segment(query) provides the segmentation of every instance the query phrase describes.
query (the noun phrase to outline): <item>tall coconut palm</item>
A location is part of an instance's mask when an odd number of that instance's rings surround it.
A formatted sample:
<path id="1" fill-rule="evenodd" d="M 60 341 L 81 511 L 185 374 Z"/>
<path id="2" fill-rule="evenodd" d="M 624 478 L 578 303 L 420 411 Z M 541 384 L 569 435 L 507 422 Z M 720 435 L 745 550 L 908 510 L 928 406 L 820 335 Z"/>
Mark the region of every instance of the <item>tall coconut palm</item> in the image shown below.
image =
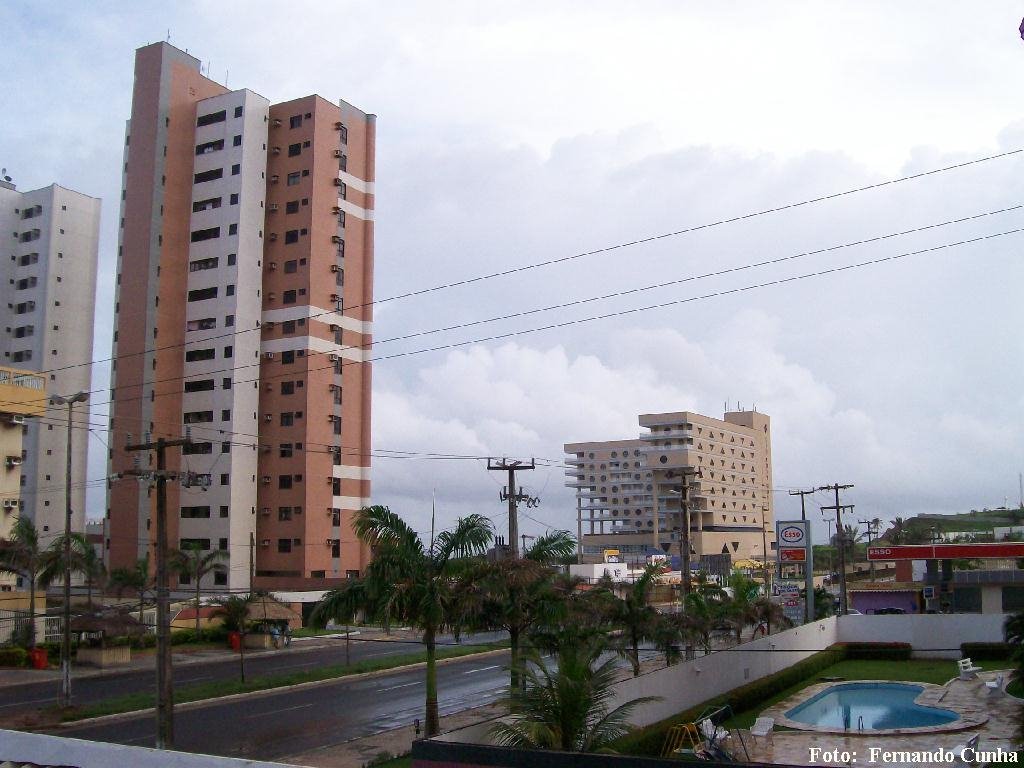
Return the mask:
<path id="1" fill-rule="evenodd" d="M 693 591 L 687 594 L 683 613 L 678 616 L 681 633 L 688 642 L 693 641 L 707 654 L 711 651 L 711 634 L 721 622 L 724 594 L 720 592 L 714 595 L 704 592 Z"/>
<path id="2" fill-rule="evenodd" d="M 240 638 L 239 652 L 240 664 L 240 674 L 241 682 L 245 684 L 245 637 L 251 603 L 255 599 L 252 593 L 240 595 L 234 595 L 218 600 L 213 615 L 222 619 L 226 630 L 239 632 Z"/>
<path id="3" fill-rule="evenodd" d="M 458 632 L 462 619 L 456 578 L 475 563 L 475 558 L 484 553 L 493 536 L 491 522 L 481 515 L 475 514 L 459 519 L 453 529 L 442 531 L 427 546 L 404 520 L 384 506 L 375 505 L 361 509 L 354 517 L 354 529 L 359 539 L 374 548 L 374 557 L 364 575 L 366 608 L 388 625 L 395 618 L 422 629 L 426 655 L 425 733 L 428 738 L 439 732 L 436 661 L 436 636 L 447 628 Z"/>
<path id="4" fill-rule="evenodd" d="M 195 613 L 195 641 L 199 642 L 200 632 L 201 580 L 216 569 L 216 566 L 228 558 L 227 552 L 223 550 L 214 550 L 204 553 L 200 545 L 196 543 L 192 543 L 172 553 L 170 559 L 171 569 L 188 579 L 195 587 L 194 609 Z"/>
<path id="5" fill-rule="evenodd" d="M 499 745 L 522 749 L 542 749 L 575 752 L 592 752 L 607 748 L 610 743 L 625 734 L 629 729 L 628 716 L 639 705 L 658 700 L 657 697 L 643 697 L 626 702 L 612 709 L 616 674 L 614 658 L 599 663 L 602 645 L 593 638 L 588 642 L 565 642 L 559 644 L 558 663 L 554 669 L 549 668 L 536 650 L 532 649 L 525 653 L 528 663 L 524 669 L 524 688 L 520 691 L 513 689 L 509 701 L 512 714 L 509 722 L 500 722 L 491 728 L 491 735 Z"/>
<path id="6" fill-rule="evenodd" d="M 505 559 L 492 563 L 482 564 L 480 568 L 468 574 L 463 587 L 471 623 L 477 626 L 508 631 L 510 640 L 510 684 L 514 690 L 520 686 L 521 645 L 528 632 L 550 612 L 552 602 L 560 599 L 560 593 L 555 589 L 553 564 L 562 561 L 575 551 L 576 543 L 568 531 L 559 530 L 548 532 L 536 538 L 529 548 L 524 551 L 522 559 Z"/>
<path id="7" fill-rule="evenodd" d="M 112 570 L 109 575 L 109 582 L 120 597 L 125 592 L 134 592 L 138 599 L 139 622 L 144 623 L 143 615 L 146 596 L 155 586 L 155 582 L 149 571 L 149 557 L 148 553 L 144 558 L 137 560 L 134 566 L 117 568 Z"/>
<path id="8" fill-rule="evenodd" d="M 620 627 L 622 631 L 619 653 L 628 658 L 631 664 L 634 678 L 640 674 L 639 647 L 643 640 L 653 638 L 658 624 L 659 614 L 649 603 L 650 594 L 662 569 L 661 564 L 653 564 L 645 567 L 642 574 L 613 606 L 612 621 Z"/>
<path id="9" fill-rule="evenodd" d="M 31 649 L 36 647 L 36 607 L 35 594 L 38 586 L 46 587 L 45 572 L 47 565 L 46 551 L 40 547 L 37 529 L 30 518 L 20 517 L 15 520 L 8 538 L 0 541 L 0 572 L 16 575 L 26 580 L 29 592 L 28 644 Z"/>

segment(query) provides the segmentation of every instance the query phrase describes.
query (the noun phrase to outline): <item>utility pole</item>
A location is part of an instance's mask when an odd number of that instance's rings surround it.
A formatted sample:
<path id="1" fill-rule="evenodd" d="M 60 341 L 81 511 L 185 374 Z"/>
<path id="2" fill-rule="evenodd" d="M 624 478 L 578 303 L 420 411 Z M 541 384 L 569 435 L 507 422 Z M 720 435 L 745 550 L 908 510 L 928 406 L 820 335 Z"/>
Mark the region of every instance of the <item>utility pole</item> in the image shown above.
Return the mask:
<path id="1" fill-rule="evenodd" d="M 508 475 L 508 486 L 498 497 L 503 501 L 507 501 L 509 510 L 509 545 L 513 559 L 519 559 L 519 540 L 517 510 L 517 502 L 524 501 L 530 506 L 535 506 L 540 500 L 523 493 L 517 493 L 515 485 L 515 472 L 535 469 L 535 461 L 531 458 L 528 463 L 521 460 L 510 460 L 504 458 L 500 459 L 488 459 L 488 471 L 506 471 Z"/>
<path id="2" fill-rule="evenodd" d="M 803 566 L 805 573 L 805 590 L 806 594 L 805 603 L 805 619 L 807 623 L 813 622 L 815 618 L 815 613 L 813 591 L 813 544 L 808 549 L 810 556 Z M 801 500 L 801 520 L 806 522 L 805 497 L 814 494 L 816 490 L 812 489 L 806 491 L 802 490 L 790 491 L 788 495 L 793 496 L 799 495 Z M 808 526 L 807 534 L 810 538 L 810 527 Z"/>
<path id="3" fill-rule="evenodd" d="M 168 480 L 183 479 L 179 472 L 167 472 L 165 452 L 167 448 L 188 446 L 192 444 L 190 437 L 168 440 L 162 437 L 151 443 L 147 434 L 145 442 L 133 445 L 129 443 L 124 450 L 128 452 L 137 452 L 155 450 L 157 454 L 157 468 L 155 472 L 146 470 L 129 470 L 126 474 L 155 479 L 157 486 L 156 555 L 157 647 L 156 681 L 157 685 L 157 733 L 156 748 L 161 749 L 173 749 L 173 689 L 172 664 L 169 624 L 169 601 L 166 485 Z"/>
<path id="4" fill-rule="evenodd" d="M 72 421 L 74 404 L 78 402 L 86 402 L 90 393 L 79 391 L 73 395 L 65 397 L 55 395 L 50 398 L 50 402 L 55 405 L 67 405 L 68 410 L 66 448 L 66 479 L 65 490 L 66 494 L 64 539 L 63 546 L 63 618 L 61 660 L 61 674 L 60 706 L 69 707 L 71 703 L 71 587 L 71 544 L 72 510 L 71 488 L 72 478 Z M 31 617 L 31 621 L 35 622 L 35 617 Z"/>
<path id="5" fill-rule="evenodd" d="M 795 496 L 799 495 L 801 499 L 801 520 L 806 520 L 805 501 L 805 497 L 814 493 L 817 492 L 816 489 L 806 491 L 800 490 L 788 492 L 790 496 Z"/>
<path id="6" fill-rule="evenodd" d="M 254 532 L 250 532 L 249 541 L 249 564 L 250 586 L 250 592 L 254 591 L 255 562 L 254 564 L 255 539 Z"/>
<path id="7" fill-rule="evenodd" d="M 845 532 L 843 528 L 841 516 L 843 509 L 853 509 L 853 505 L 841 506 L 840 501 L 839 491 L 854 488 L 854 484 L 835 484 L 823 486 L 815 490 L 828 491 L 834 491 L 835 497 L 835 505 L 830 507 L 822 507 L 822 510 L 829 509 L 834 509 L 836 514 L 836 528 L 838 540 L 839 558 L 840 598 L 840 615 L 846 615 L 847 611 L 846 575 L 845 558 Z"/>
<path id="8" fill-rule="evenodd" d="M 858 520 L 858 523 L 866 525 L 867 529 L 867 548 L 871 547 L 874 535 L 877 535 L 878 531 L 874 520 Z M 870 579 L 871 583 L 875 581 L 875 574 L 874 561 L 868 558 Z"/>

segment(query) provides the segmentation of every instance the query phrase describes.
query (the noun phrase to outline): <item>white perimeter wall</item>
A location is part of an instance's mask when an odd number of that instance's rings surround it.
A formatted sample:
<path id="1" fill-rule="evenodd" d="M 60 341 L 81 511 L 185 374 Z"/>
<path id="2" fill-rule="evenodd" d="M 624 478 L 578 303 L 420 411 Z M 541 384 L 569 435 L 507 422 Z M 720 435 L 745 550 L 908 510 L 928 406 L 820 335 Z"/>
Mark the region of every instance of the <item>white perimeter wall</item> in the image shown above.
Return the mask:
<path id="1" fill-rule="evenodd" d="M 618 686 L 613 706 L 639 697 L 658 696 L 662 699 L 636 708 L 630 720 L 636 726 L 649 725 L 691 708 L 750 682 L 780 671 L 838 642 L 898 642 L 911 644 L 915 656 L 959 659 L 959 644 L 966 642 L 998 642 L 1003 640 L 1004 614 L 955 614 L 909 615 L 856 615 L 830 618 L 752 641 L 693 660 L 622 681 Z M 486 722 L 444 734 L 440 740 L 467 743 L 490 743 L 486 735 L 492 723 Z M 951 665 L 950 677 L 955 677 L 955 668 Z"/>
<path id="2" fill-rule="evenodd" d="M 1003 642 L 1003 625 L 1007 615 L 1000 614 L 918 614 L 896 615 L 851 615 L 838 618 L 840 642 L 894 642 L 909 643 L 913 648 L 915 657 L 960 659 L 960 643 L 977 642 Z"/>

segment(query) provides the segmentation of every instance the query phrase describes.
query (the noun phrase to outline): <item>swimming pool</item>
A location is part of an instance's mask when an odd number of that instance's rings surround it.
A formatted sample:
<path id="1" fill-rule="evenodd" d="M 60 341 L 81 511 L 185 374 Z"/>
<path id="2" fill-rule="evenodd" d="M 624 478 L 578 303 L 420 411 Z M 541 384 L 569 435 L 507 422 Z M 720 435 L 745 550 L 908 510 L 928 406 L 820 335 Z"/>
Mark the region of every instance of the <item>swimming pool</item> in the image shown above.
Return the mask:
<path id="1" fill-rule="evenodd" d="M 836 684 L 786 712 L 785 717 L 790 720 L 808 725 L 839 730 L 882 730 L 940 726 L 958 719 L 960 715 L 950 710 L 919 705 L 913 702 L 923 691 L 923 686 L 895 683 L 855 683 Z"/>

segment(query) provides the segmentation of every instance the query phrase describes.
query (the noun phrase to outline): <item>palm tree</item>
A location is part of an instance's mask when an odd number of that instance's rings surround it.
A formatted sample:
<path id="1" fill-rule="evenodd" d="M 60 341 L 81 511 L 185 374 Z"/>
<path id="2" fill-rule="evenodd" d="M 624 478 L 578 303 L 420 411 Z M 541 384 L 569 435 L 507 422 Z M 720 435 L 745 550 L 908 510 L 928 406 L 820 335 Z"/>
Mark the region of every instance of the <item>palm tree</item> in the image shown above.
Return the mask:
<path id="1" fill-rule="evenodd" d="M 97 583 L 102 583 L 106 570 L 102 560 L 91 543 L 81 533 L 70 533 L 71 572 L 83 574 L 87 588 L 88 608 L 92 610 L 92 592 Z M 50 584 L 58 580 L 63 580 L 65 565 L 65 535 L 62 533 L 54 539 L 43 554 L 44 568 L 41 583 Z"/>
<path id="2" fill-rule="evenodd" d="M 346 665 L 350 665 L 350 624 L 357 619 L 368 603 L 365 582 L 359 579 L 349 579 L 343 586 L 327 592 L 316 605 L 310 617 L 311 624 L 315 627 L 320 628 L 324 627 L 329 620 L 345 624 L 346 634 L 345 650 L 346 654 Z"/>
<path id="3" fill-rule="evenodd" d="M 425 733 L 428 738 L 439 732 L 436 661 L 436 635 L 447 628 L 457 632 L 462 621 L 456 577 L 475 564 L 475 558 L 483 554 L 493 535 L 491 522 L 478 513 L 459 519 L 453 529 L 440 532 L 427 547 L 408 524 L 385 506 L 376 505 L 362 508 L 354 517 L 354 528 L 358 539 L 374 548 L 374 556 L 364 578 L 366 607 L 389 626 L 392 619 L 399 619 L 422 630 L 427 659 L 426 672 Z"/>
<path id="4" fill-rule="evenodd" d="M 520 687 L 520 658 L 522 643 L 528 631 L 550 612 L 551 602 L 561 599 L 554 586 L 554 572 L 550 566 L 572 555 L 576 547 L 576 542 L 567 530 L 548 531 L 537 539 L 523 552 L 523 559 L 507 559 L 485 564 L 466 576 L 463 587 L 471 617 L 470 622 L 478 626 L 506 630 L 510 638 L 510 684 L 514 690 Z"/>
<path id="5" fill-rule="evenodd" d="M 186 576 L 195 586 L 195 641 L 199 642 L 200 636 L 201 580 L 214 571 L 217 565 L 228 558 L 227 552 L 220 550 L 212 550 L 205 554 L 198 543 L 190 543 L 182 549 L 172 553 L 170 559 L 171 568 L 182 576 Z"/>
<path id="6" fill-rule="evenodd" d="M 139 601 L 139 622 L 144 623 L 143 614 L 146 594 L 153 589 L 155 582 L 149 571 L 149 558 L 148 553 L 145 557 L 136 561 L 135 566 L 117 568 L 112 570 L 109 575 L 109 585 L 115 589 L 119 597 L 127 590 L 136 593 Z"/>
<path id="7" fill-rule="evenodd" d="M 639 705 L 658 700 L 656 696 L 635 699 L 610 709 L 614 699 L 615 661 L 610 658 L 598 665 L 603 644 L 593 639 L 589 642 L 565 642 L 560 644 L 557 667 L 553 670 L 548 668 L 536 650 L 526 652 L 528 664 L 524 669 L 524 686 L 522 691 L 513 690 L 510 697 L 511 721 L 497 723 L 490 732 L 498 744 L 519 749 L 544 749 L 575 752 L 592 752 L 603 749 L 629 730 L 628 715 Z"/>
<path id="8" fill-rule="evenodd" d="M 706 655 L 711 652 L 711 634 L 720 623 L 723 606 L 722 598 L 700 591 L 696 591 L 686 594 L 684 610 L 678 619 L 682 635 L 688 640 L 696 641 Z"/>
<path id="9" fill-rule="evenodd" d="M 653 637 L 658 621 L 659 614 L 649 603 L 649 596 L 656 580 L 663 568 L 659 563 L 646 566 L 642 574 L 631 586 L 622 597 L 613 604 L 612 621 L 623 630 L 619 652 L 630 660 L 634 677 L 640 675 L 639 646 L 642 641 Z"/>
<path id="10" fill-rule="evenodd" d="M 651 638 L 655 646 L 663 655 L 665 659 L 666 666 L 671 666 L 678 662 L 681 656 L 680 642 L 683 638 L 683 629 L 679 620 L 680 614 L 668 615 L 659 614 L 652 631 Z"/>
<path id="11" fill-rule="evenodd" d="M 244 656 L 246 627 L 250 605 L 254 599 L 254 595 L 250 593 L 243 595 L 232 595 L 224 599 L 218 600 L 213 615 L 222 618 L 225 629 L 239 632 L 241 641 L 239 646 L 240 656 L 240 670 L 241 682 L 245 684 L 245 673 Z"/>
<path id="12" fill-rule="evenodd" d="M 907 524 L 905 519 L 901 517 L 896 517 L 891 524 L 888 530 L 883 536 L 891 545 L 900 545 L 905 543 L 907 528 Z"/>
<path id="13" fill-rule="evenodd" d="M 736 644 L 740 644 L 743 629 L 754 621 L 756 613 L 753 605 L 759 593 L 759 586 L 757 582 L 735 570 L 729 578 L 729 587 L 732 593 L 723 606 L 722 617 L 735 633 Z"/>
<path id="14" fill-rule="evenodd" d="M 779 628 L 787 622 L 782 607 L 777 603 L 773 602 L 767 597 L 761 597 L 757 598 L 753 603 L 753 616 L 758 625 L 764 623 L 766 630 L 766 634 L 771 634 L 773 622 Z"/>
<path id="15" fill-rule="evenodd" d="M 6 540 L 0 540 L 0 572 L 22 577 L 28 582 L 29 600 L 28 646 L 33 650 L 36 646 L 36 607 L 35 596 L 37 586 L 46 586 L 44 571 L 47 565 L 45 551 L 40 547 L 37 529 L 31 519 L 22 516 L 16 519 Z"/>

